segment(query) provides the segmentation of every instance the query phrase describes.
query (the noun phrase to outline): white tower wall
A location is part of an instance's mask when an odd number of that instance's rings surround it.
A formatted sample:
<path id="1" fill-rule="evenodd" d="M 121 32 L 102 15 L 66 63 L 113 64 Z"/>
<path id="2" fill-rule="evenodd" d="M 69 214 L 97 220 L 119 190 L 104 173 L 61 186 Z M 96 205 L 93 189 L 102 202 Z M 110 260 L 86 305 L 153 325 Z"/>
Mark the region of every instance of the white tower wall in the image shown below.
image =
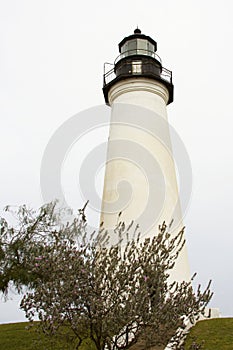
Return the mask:
<path id="1" fill-rule="evenodd" d="M 166 106 L 169 98 L 168 89 L 161 83 L 153 79 L 138 77 L 117 81 L 110 89 L 108 95 L 111 112 L 111 121 L 107 159 L 102 206 L 101 222 L 104 222 L 104 227 L 110 231 L 114 229 L 117 222 L 119 211 L 121 211 L 121 220 L 128 224 L 133 220 L 140 225 L 142 237 L 150 237 L 155 235 L 158 229 L 158 225 L 165 221 L 167 225 L 173 220 L 174 224 L 170 227 L 174 229 L 173 234 L 183 227 L 182 214 L 180 209 L 175 168 L 173 157 L 169 149 L 171 148 Z M 186 246 L 185 246 L 172 273 L 172 279 L 180 281 L 190 279 L 190 274 Z M 162 139 L 166 139 L 166 146 L 161 140 L 161 135 L 156 135 L 147 131 L 156 129 L 156 125 L 160 119 L 164 124 Z M 136 128 L 130 121 L 139 107 L 139 114 L 135 117 L 139 123 Z M 135 153 L 131 157 L 126 152 L 130 150 L 131 145 L 135 145 Z M 146 170 L 144 164 L 147 154 L 152 161 L 147 161 Z M 155 170 L 158 168 L 152 166 L 153 160 L 158 166 L 160 171 Z M 122 156 L 119 148 L 122 144 L 123 149 Z M 111 244 L 115 242 L 112 234 Z M 145 129 L 145 119 L 147 119 L 147 124 Z M 114 208 L 114 202 L 118 204 Z M 137 153 L 137 149 L 142 151 Z"/>

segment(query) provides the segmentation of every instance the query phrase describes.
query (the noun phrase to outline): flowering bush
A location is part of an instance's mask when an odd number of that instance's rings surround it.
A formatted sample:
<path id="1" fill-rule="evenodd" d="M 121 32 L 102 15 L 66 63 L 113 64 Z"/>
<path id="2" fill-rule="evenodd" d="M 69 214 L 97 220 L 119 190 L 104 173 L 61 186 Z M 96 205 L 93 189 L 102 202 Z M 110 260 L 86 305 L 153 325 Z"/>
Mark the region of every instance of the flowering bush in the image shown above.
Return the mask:
<path id="1" fill-rule="evenodd" d="M 58 223 L 62 213 L 56 213 L 55 202 L 41 208 L 39 213 L 22 208 L 16 213 L 19 220 L 16 228 L 10 227 L 4 219 L 0 222 L 1 234 L 0 257 L 1 264 L 0 285 L 2 291 L 6 293 L 10 282 L 19 289 L 27 285 L 28 291 L 22 299 L 21 306 L 31 322 L 38 315 L 40 324 L 44 332 L 50 335 L 58 335 L 66 330 L 72 339 L 74 348 L 79 349 L 88 338 L 93 348 L 98 350 L 131 349 L 138 343 L 147 348 L 157 345 L 165 346 L 170 341 L 173 348 L 178 348 L 187 319 L 193 322 L 203 311 L 211 297 L 209 286 L 202 292 L 198 289 L 197 294 L 193 290 L 191 282 L 169 283 L 168 277 L 184 244 L 183 229 L 175 237 L 171 236 L 165 223 L 159 227 L 158 231 L 152 239 L 141 240 L 138 234 L 124 246 L 120 245 L 108 246 L 108 235 L 103 229 L 90 235 L 87 231 L 86 219 L 84 210 L 80 210 L 78 216 L 70 223 L 65 224 Z M 115 230 L 117 237 L 129 237 L 129 229 L 120 221 Z"/>

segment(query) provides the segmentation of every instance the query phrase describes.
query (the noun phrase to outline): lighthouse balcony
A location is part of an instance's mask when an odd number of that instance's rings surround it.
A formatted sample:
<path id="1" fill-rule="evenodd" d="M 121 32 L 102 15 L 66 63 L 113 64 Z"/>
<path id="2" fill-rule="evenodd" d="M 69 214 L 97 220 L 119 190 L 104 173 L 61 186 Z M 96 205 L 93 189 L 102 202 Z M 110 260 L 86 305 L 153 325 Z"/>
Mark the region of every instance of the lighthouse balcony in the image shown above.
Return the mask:
<path id="1" fill-rule="evenodd" d="M 173 100 L 173 95 L 172 72 L 164 67 L 163 68 L 160 60 L 158 55 L 151 51 L 151 56 L 141 53 L 133 52 L 121 54 L 115 61 L 114 64 L 106 63 L 104 65 L 103 88 L 106 103 L 108 104 L 108 92 L 112 85 L 113 85 L 117 82 L 125 79 L 146 77 L 160 82 L 166 86 L 169 92 L 169 99 L 168 103 L 171 103 Z M 133 51 L 139 51 L 138 49 Z"/>

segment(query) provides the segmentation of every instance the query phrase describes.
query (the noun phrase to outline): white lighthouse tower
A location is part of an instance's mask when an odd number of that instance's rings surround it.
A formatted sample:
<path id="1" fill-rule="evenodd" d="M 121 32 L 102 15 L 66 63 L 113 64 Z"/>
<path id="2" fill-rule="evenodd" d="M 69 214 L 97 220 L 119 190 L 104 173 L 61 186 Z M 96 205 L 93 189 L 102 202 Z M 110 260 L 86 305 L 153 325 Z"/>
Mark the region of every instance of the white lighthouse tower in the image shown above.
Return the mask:
<path id="1" fill-rule="evenodd" d="M 105 71 L 103 91 L 106 103 L 111 107 L 111 120 L 109 136 L 102 205 L 101 221 L 109 232 L 113 245 L 115 238 L 112 232 L 119 218 L 127 225 L 133 220 L 139 226 L 143 237 L 151 237 L 156 234 L 159 225 L 165 221 L 168 226 L 172 221 L 171 229 L 174 235 L 183 227 L 174 161 L 172 153 L 167 116 L 167 105 L 173 101 L 173 92 L 172 73 L 163 67 L 160 57 L 156 53 L 158 44 L 150 37 L 145 35 L 137 28 L 132 35 L 124 38 L 119 45 L 120 54 L 115 61 L 113 67 Z M 190 279 L 189 265 L 185 245 L 171 277 L 178 281 Z"/>

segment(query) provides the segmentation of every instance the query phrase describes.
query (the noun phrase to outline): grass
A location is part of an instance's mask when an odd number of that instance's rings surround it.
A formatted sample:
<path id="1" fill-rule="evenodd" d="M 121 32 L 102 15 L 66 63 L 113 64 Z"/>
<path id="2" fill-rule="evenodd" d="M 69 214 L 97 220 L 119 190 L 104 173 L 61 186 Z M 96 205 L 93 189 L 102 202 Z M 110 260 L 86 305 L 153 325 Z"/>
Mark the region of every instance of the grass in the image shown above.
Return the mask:
<path id="1" fill-rule="evenodd" d="M 39 349 L 39 344 L 42 340 L 43 342 L 43 337 L 39 336 L 37 332 L 36 333 L 34 329 L 28 330 L 26 329 L 28 324 L 29 323 L 22 323 L 4 324 L 0 326 L 0 349 L 2 350 L 6 350 L 10 349 L 15 350 L 30 350 L 35 349 L 35 350 Z M 46 339 L 44 339 L 44 340 L 46 344 Z"/>
<path id="2" fill-rule="evenodd" d="M 22 322 L 24 323 L 4 324 L 0 325 L 0 350 L 58 350 L 73 349 L 67 343 L 58 341 L 54 338 L 53 342 L 43 335 L 37 332 L 34 327 L 30 329 L 27 329 L 28 323 Z M 195 327 L 192 328 L 186 340 L 186 349 L 188 349 L 194 338 L 198 343 L 204 340 L 203 350 L 233 350 L 233 318 L 220 318 L 218 319 L 211 319 L 198 322 Z M 84 343 L 81 350 L 91 350 L 90 345 Z"/>
<path id="3" fill-rule="evenodd" d="M 0 350 L 69 350 L 74 349 L 73 343 L 67 343 L 66 338 L 63 334 L 62 340 L 61 338 L 57 339 L 54 337 L 50 338 L 39 332 L 37 327 L 28 327 L 29 323 L 27 322 L 20 323 L 4 324 L 0 325 Z M 93 350 L 90 345 L 85 342 L 80 350 Z"/>
<path id="4" fill-rule="evenodd" d="M 233 318 L 215 318 L 217 319 L 212 319 L 200 321 L 192 328 L 187 338 L 186 343 L 186 349 L 188 349 L 194 339 L 199 343 L 203 342 L 203 350 L 233 350 Z"/>

